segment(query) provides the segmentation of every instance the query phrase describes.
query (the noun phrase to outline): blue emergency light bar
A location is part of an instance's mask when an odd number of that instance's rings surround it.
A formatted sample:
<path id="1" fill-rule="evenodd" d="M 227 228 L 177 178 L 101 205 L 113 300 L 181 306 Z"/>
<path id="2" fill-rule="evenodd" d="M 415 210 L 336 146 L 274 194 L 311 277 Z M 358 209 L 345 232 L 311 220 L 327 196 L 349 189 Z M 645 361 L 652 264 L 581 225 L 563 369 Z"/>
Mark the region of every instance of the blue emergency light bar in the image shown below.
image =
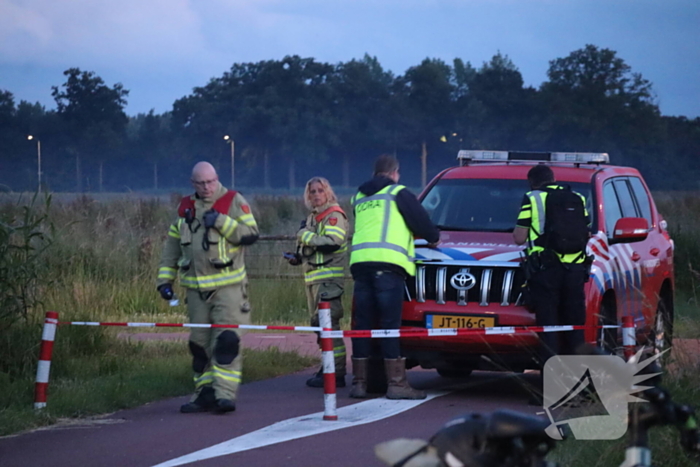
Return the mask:
<path id="1" fill-rule="evenodd" d="M 457 158 L 461 165 L 466 165 L 472 162 L 530 162 L 534 161 L 547 162 L 579 164 L 586 163 L 593 163 L 598 164 L 605 163 L 609 163 L 609 155 L 605 153 L 551 152 L 528 152 L 506 151 L 468 150 L 459 150 Z"/>

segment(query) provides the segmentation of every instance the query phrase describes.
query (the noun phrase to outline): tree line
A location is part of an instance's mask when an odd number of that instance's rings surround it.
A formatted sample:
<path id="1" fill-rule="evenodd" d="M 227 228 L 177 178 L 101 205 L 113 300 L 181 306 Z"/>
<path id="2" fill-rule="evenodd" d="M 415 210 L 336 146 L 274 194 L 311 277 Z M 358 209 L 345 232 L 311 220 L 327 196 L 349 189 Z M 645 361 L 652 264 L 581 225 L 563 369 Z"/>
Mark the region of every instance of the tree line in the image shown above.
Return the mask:
<path id="1" fill-rule="evenodd" d="M 95 73 L 74 68 L 64 71 L 65 83 L 51 88 L 56 110 L 16 99 L 9 90 L 0 90 L 0 190 L 35 190 L 40 178 L 43 190 L 88 192 L 184 188 L 191 165 L 200 160 L 209 160 L 218 168 L 223 182 L 230 186 L 231 163 L 235 161 L 235 187 L 297 188 L 313 175 L 324 175 L 336 186 L 354 187 L 370 175 L 373 159 L 380 153 L 395 153 L 402 164 L 403 182 L 416 187 L 454 162 L 459 149 L 608 152 L 614 164 L 638 167 L 653 189 L 697 189 L 700 172 L 700 118 L 661 116 L 651 84 L 609 49 L 588 45 L 564 57 L 550 60 L 546 81 L 537 88 L 526 86 L 516 64 L 500 52 L 478 68 L 458 58 L 451 63 L 429 57 L 398 76 L 384 69 L 375 56 L 334 64 L 293 56 L 253 63 L 234 63 L 229 70 L 174 102 L 171 112 L 125 115 L 129 91 L 120 83 L 109 86 Z"/>

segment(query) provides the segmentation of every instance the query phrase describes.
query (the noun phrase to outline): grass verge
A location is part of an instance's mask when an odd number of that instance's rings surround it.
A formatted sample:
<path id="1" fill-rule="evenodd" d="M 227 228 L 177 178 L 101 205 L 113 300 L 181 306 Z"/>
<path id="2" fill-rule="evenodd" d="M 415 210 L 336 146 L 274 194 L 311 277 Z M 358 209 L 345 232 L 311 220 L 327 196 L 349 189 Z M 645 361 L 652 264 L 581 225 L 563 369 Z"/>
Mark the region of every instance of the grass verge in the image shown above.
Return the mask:
<path id="1" fill-rule="evenodd" d="M 34 379 L 30 378 L 0 380 L 3 396 L 0 406 L 0 436 L 11 434 L 55 423 L 61 419 L 87 417 L 138 406 L 156 400 L 190 394 L 192 390 L 191 358 L 184 342 L 127 342 L 114 338 L 109 340 L 109 350 L 96 354 L 60 359 L 61 349 L 57 349 L 58 358 L 54 358 L 47 407 L 41 411 L 34 411 L 33 406 Z M 265 350 L 243 349 L 244 360 L 243 383 L 266 379 L 301 370 L 317 363 L 317 359 L 271 348 Z"/>
<path id="2" fill-rule="evenodd" d="M 558 444 L 548 460 L 557 462 L 563 467 L 617 467 L 623 462 L 629 433 L 617 440 L 584 440 L 568 439 Z M 669 393 L 675 403 L 687 404 L 698 410 L 698 402 L 700 398 L 700 359 L 697 353 L 697 345 L 685 345 L 677 340 L 661 384 Z M 649 429 L 649 439 L 653 464 L 658 467 L 685 467 L 698 466 L 697 462 L 686 455 L 679 443 L 680 436 L 676 428 L 666 426 Z"/>
<path id="3" fill-rule="evenodd" d="M 674 336 L 679 338 L 700 339 L 700 305 L 698 302 L 697 292 L 689 294 L 684 292 L 676 293 L 675 304 Z"/>
<path id="4" fill-rule="evenodd" d="M 618 467 L 624 459 L 627 440 L 626 435 L 617 440 L 601 441 L 569 439 L 559 443 L 548 459 L 567 467 Z M 688 457 L 679 444 L 679 433 L 675 428 L 671 427 L 652 428 L 649 432 L 649 436 L 653 465 L 660 467 L 688 467 L 697 466 L 697 462 Z M 674 402 L 681 403 L 696 404 L 700 395 L 700 378 L 696 372 L 683 372 L 679 375 L 665 378 L 663 385 L 672 395 Z"/>

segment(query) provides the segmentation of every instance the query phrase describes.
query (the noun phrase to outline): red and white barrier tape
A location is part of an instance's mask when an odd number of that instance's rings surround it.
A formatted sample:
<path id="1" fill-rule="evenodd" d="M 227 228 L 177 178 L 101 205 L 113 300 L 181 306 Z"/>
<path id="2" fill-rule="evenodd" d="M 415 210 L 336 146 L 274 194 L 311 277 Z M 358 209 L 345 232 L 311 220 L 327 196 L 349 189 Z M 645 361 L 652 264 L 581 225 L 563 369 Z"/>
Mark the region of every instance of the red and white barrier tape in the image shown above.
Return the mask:
<path id="1" fill-rule="evenodd" d="M 329 331 L 321 331 L 322 338 L 327 334 L 329 338 L 340 338 L 344 337 L 359 338 L 384 338 L 417 337 L 459 336 L 468 335 L 488 335 L 511 334 L 527 334 L 545 332 L 558 332 L 578 330 L 582 330 L 590 328 L 599 328 L 599 326 L 573 325 L 559 325 L 555 326 L 511 326 L 479 328 L 475 329 L 463 328 L 414 329 L 373 330 Z M 607 325 L 603 328 L 617 328 L 620 326 Z"/>
<path id="2" fill-rule="evenodd" d="M 178 323 L 149 323 L 127 322 L 88 322 L 75 321 L 71 322 L 58 322 L 59 325 L 106 326 L 137 327 L 143 328 L 162 327 L 203 328 L 233 328 L 263 330 L 274 330 L 320 332 L 323 338 L 326 332 L 330 338 L 354 337 L 359 338 L 386 338 L 472 335 L 523 334 L 545 332 L 557 332 L 577 330 L 583 330 L 589 328 L 620 328 L 616 325 L 595 326 L 581 325 L 531 326 L 510 326 L 475 328 L 436 328 L 432 329 L 354 330 L 325 330 L 321 327 L 305 326 L 283 326 L 216 324 Z"/>
<path id="3" fill-rule="evenodd" d="M 274 330 L 316 332 L 320 333 L 323 358 L 324 390 L 324 420 L 337 420 L 336 401 L 335 363 L 332 339 L 345 337 L 364 338 L 432 337 L 439 336 L 526 334 L 545 332 L 558 332 L 596 328 L 620 328 L 616 325 L 594 326 L 579 325 L 537 326 L 506 326 L 471 329 L 464 328 L 370 330 L 332 331 L 330 312 L 330 304 L 322 301 L 319 306 L 320 327 L 307 326 L 228 325 L 220 324 L 174 323 L 106 322 L 89 322 L 81 321 L 59 322 L 57 312 L 47 312 L 43 329 L 39 363 L 37 370 L 35 392 L 35 408 L 40 409 L 46 406 L 51 358 L 57 325 L 98 326 L 109 326 L 151 328 L 155 327 L 208 328 L 234 328 L 260 330 Z M 634 349 L 634 320 L 630 317 L 623 317 L 623 343 L 625 347 L 625 356 Z"/>
<path id="4" fill-rule="evenodd" d="M 322 332 L 322 327 L 302 326 L 245 325 L 225 324 L 210 324 L 188 323 L 150 323 L 128 322 L 92 322 L 72 321 L 70 322 L 58 322 L 58 325 L 96 326 L 140 327 L 141 328 L 164 327 L 201 328 L 236 328 L 243 329 L 266 330 L 305 331 L 308 332 Z"/>

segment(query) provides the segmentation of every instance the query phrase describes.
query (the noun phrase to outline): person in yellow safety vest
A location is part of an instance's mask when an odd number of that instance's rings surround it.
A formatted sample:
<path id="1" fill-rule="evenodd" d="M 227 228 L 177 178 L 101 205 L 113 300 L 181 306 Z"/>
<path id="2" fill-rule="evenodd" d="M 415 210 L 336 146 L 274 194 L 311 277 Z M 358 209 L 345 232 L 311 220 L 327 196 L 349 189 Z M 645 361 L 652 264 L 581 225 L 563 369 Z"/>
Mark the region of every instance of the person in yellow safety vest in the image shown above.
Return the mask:
<path id="1" fill-rule="evenodd" d="M 332 330 L 340 330 L 340 321 L 344 313 L 341 299 L 344 291 L 344 271 L 347 255 L 347 240 L 349 232 L 349 224 L 346 214 L 338 204 L 337 198 L 328 180 L 322 177 L 313 177 L 307 182 L 304 193 L 304 203 L 311 211 L 307 218 L 302 221 L 297 236 L 297 250 L 295 254 L 288 254 L 290 264 L 295 265 L 303 264 L 306 294 L 311 326 L 319 326 L 318 305 L 320 301 L 330 302 Z M 346 362 L 346 349 L 342 338 L 333 339 L 336 379 L 336 386 L 345 388 Z M 305 382 L 309 387 L 323 388 L 323 366 L 318 372 Z"/>
<path id="2" fill-rule="evenodd" d="M 546 165 L 537 165 L 528 171 L 527 177 L 532 191 L 527 192 L 524 196 L 513 234 L 514 242 L 519 245 L 527 244 L 525 265 L 528 302 L 535 314 L 537 326 L 564 325 L 584 325 L 586 319 L 584 286 L 589 274 L 590 259 L 584 250 L 590 234 L 590 220 L 585 206 L 586 202 L 582 195 L 556 183 L 552 169 Z M 550 357 L 559 354 L 575 354 L 577 348 L 585 343 L 583 330 L 564 332 L 560 353 L 560 333 L 540 332 L 540 344 L 538 363 L 541 369 Z M 537 386 L 535 388 L 528 404 L 542 406 L 542 371 Z M 561 253 L 562 248 L 555 246 L 554 237 L 568 236 L 572 251 Z M 567 205 L 552 202 L 549 198 L 558 199 L 563 193 L 569 201 Z M 556 233 L 547 223 L 566 224 Z M 561 210 L 557 209 L 558 204 L 562 206 Z"/>
<path id="3" fill-rule="evenodd" d="M 170 300 L 174 297 L 172 285 L 179 270 L 181 284 L 186 290 L 186 300 L 190 323 L 209 324 L 250 324 L 251 307 L 248 300 L 247 281 L 244 259 L 244 247 L 253 244 L 258 238 L 259 230 L 248 203 L 241 194 L 227 189 L 220 183 L 215 168 L 207 162 L 198 162 L 193 169 L 191 179 L 195 194 L 182 198 L 178 211 L 179 218 L 170 226 L 163 248 L 157 279 L 157 288 L 163 299 Z M 225 413 L 236 410 L 235 399 L 242 375 L 241 330 L 236 328 L 191 328 L 189 348 L 193 358 L 195 392 L 190 401 L 179 408 L 182 413 L 209 412 Z"/>
<path id="4" fill-rule="evenodd" d="M 350 268 L 354 281 L 354 299 L 353 330 L 372 330 L 377 322 L 380 329 L 396 329 L 400 327 L 406 277 L 415 275 L 414 252 L 414 235 L 424 238 L 431 247 L 435 247 L 440 240 L 440 233 L 414 195 L 404 186 L 399 184 L 399 164 L 397 159 L 390 155 L 380 155 L 374 164 L 374 178 L 359 187 L 358 193 L 352 199 L 355 216 L 355 232 L 353 236 L 350 257 Z M 399 338 L 381 338 L 380 342 L 387 380 L 387 399 L 423 399 L 427 394 L 411 387 L 406 378 L 405 359 L 400 357 Z M 353 385 L 349 397 L 358 398 L 367 398 L 368 361 L 370 354 L 370 338 L 352 338 Z"/>

